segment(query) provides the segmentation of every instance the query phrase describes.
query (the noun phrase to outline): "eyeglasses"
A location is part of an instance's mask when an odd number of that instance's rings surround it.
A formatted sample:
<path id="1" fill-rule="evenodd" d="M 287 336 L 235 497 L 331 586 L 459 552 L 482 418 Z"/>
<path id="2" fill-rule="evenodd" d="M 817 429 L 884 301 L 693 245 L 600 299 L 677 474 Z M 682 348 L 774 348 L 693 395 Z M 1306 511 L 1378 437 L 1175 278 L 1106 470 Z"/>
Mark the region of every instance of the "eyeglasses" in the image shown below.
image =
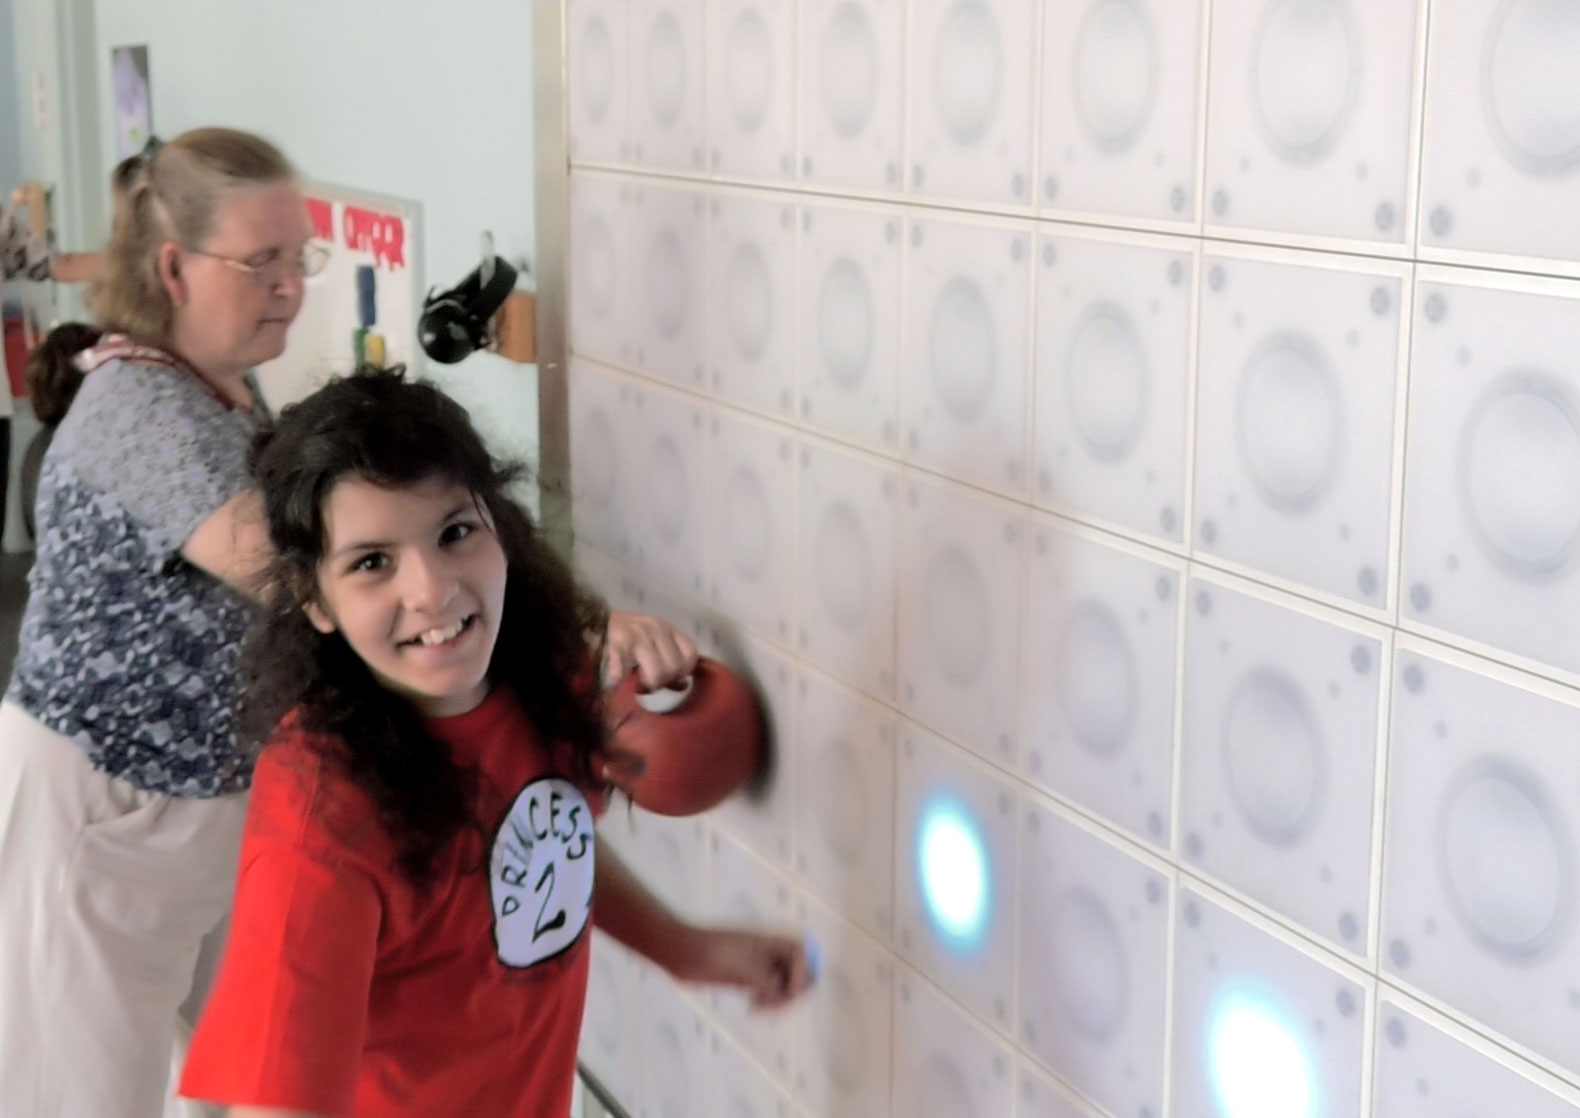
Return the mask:
<path id="1" fill-rule="evenodd" d="M 259 286 L 272 289 L 291 277 L 310 278 L 321 274 L 330 259 L 331 251 L 328 245 L 313 240 L 307 244 L 297 256 L 275 256 L 257 263 L 195 249 L 188 250 L 195 254 L 215 260 L 233 269 L 250 275 Z"/>

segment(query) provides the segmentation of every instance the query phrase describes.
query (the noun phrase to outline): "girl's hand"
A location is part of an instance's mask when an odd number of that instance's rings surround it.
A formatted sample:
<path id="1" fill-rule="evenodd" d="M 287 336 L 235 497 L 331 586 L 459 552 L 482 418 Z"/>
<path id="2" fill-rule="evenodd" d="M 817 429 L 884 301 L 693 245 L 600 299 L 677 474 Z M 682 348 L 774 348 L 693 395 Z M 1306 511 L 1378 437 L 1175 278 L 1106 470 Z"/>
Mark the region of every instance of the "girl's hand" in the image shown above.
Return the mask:
<path id="1" fill-rule="evenodd" d="M 658 617 L 610 610 L 607 628 L 605 661 L 603 668 L 605 685 L 613 685 L 634 669 L 638 671 L 643 688 L 652 691 L 680 682 L 694 671 L 698 656 L 696 646 L 684 633 Z"/>
<path id="2" fill-rule="evenodd" d="M 804 943 L 788 936 L 735 930 L 690 928 L 672 974 L 679 981 L 736 987 L 749 995 L 753 1009 L 773 1009 L 789 1004 L 811 987 L 813 981 Z"/>

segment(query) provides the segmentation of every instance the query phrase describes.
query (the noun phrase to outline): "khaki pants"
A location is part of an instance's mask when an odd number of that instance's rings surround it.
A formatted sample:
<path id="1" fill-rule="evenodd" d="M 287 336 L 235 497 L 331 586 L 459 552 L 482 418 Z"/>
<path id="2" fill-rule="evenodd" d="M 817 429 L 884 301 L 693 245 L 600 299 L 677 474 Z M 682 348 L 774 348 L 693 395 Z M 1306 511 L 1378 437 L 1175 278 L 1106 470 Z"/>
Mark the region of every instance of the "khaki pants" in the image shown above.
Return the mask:
<path id="1" fill-rule="evenodd" d="M 192 799 L 147 792 L 93 769 L 82 749 L 9 703 L 0 705 L 0 1115 L 9 1118 L 156 1118 L 166 1112 L 181 1007 L 191 994 L 204 940 L 218 929 L 229 912 L 246 797 Z"/>

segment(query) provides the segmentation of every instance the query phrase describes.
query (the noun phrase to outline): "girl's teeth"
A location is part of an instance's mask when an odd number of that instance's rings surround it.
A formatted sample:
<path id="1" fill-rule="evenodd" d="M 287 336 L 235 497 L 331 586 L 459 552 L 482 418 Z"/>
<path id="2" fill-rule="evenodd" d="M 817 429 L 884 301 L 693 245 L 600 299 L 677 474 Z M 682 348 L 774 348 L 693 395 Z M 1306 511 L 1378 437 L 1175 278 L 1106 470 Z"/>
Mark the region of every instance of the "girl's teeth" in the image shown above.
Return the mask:
<path id="1" fill-rule="evenodd" d="M 445 643 L 455 638 L 463 630 L 465 623 L 464 619 L 445 629 L 434 629 L 421 634 L 419 639 L 423 645 L 431 646 Z"/>

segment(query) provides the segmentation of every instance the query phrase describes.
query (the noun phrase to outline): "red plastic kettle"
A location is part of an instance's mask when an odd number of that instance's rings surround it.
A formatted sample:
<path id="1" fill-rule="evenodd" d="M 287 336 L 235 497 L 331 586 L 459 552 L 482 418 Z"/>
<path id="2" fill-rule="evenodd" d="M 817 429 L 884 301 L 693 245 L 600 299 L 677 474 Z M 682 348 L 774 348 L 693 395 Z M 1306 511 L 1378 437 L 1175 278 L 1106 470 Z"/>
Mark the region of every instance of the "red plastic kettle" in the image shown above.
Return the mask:
<path id="1" fill-rule="evenodd" d="M 643 693 L 637 673 L 628 674 L 605 698 L 610 730 L 605 760 L 606 777 L 640 806 L 659 815 L 688 817 L 711 809 L 759 775 L 767 755 L 764 713 L 748 683 L 714 660 L 702 658 L 685 686 Z"/>

